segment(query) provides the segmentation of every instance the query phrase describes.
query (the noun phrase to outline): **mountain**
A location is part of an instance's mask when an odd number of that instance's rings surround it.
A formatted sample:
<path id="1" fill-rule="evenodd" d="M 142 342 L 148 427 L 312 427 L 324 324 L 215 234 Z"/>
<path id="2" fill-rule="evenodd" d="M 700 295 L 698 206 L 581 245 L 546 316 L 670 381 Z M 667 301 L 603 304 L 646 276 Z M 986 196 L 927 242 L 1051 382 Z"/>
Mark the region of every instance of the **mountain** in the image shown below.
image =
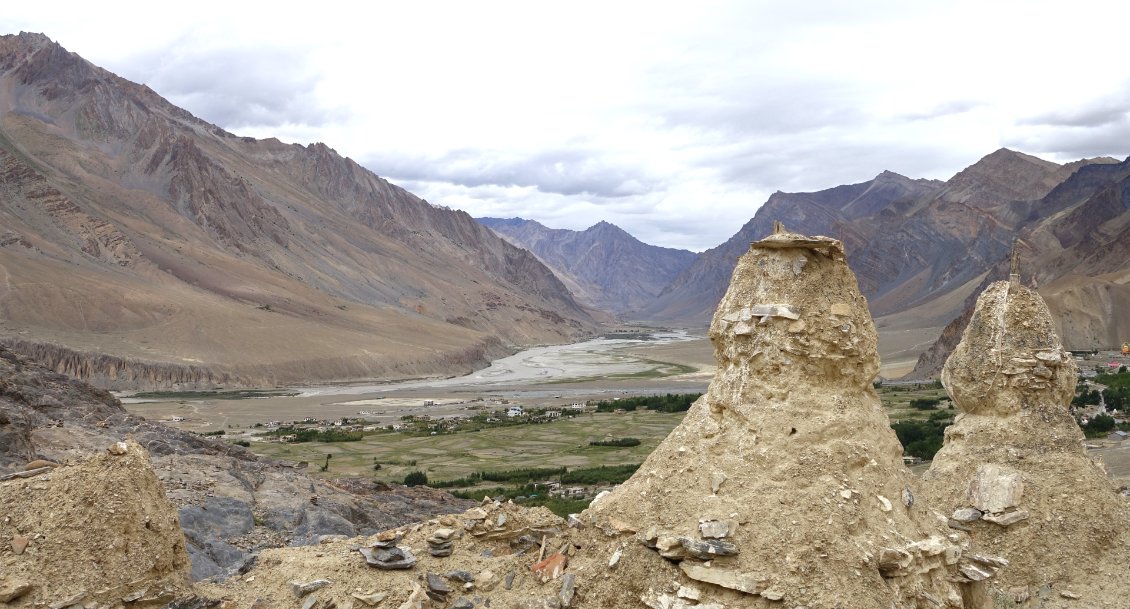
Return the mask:
<path id="1" fill-rule="evenodd" d="M 107 387 L 257 385 L 466 372 L 523 344 L 570 341 L 593 330 L 593 320 L 555 276 L 529 252 L 510 245 L 464 213 L 431 205 L 319 143 L 307 146 L 235 136 L 170 104 L 155 92 L 95 66 L 39 34 L 0 36 L 0 339 L 62 371 L 73 373 Z"/>
<path id="2" fill-rule="evenodd" d="M 1130 158 L 1120 163 L 1110 159 L 1100 159 L 1082 166 L 1044 196 L 1031 204 L 1030 221 L 1018 232 L 1021 282 L 1037 285 L 1055 319 L 1065 347 L 1071 349 L 1114 348 L 1130 336 L 1130 176 Z M 911 376 L 919 378 L 938 374 L 947 357 L 957 345 L 972 315 L 974 302 L 967 297 L 963 313 L 948 324 L 937 341 L 920 357 Z M 992 266 L 986 280 L 1007 278 L 1009 270 L 1008 260 L 1002 259 Z"/>
<path id="3" fill-rule="evenodd" d="M 645 244 L 615 225 L 602 221 L 583 231 L 551 229 L 535 221 L 522 219 L 478 218 L 480 222 L 513 244 L 531 251 L 565 283 L 579 300 L 595 308 L 621 315 L 638 310 L 649 304 L 673 279 L 693 262 L 696 256 L 693 252 Z"/>
<path id="4" fill-rule="evenodd" d="M 929 180 L 913 180 L 892 172 L 883 172 L 870 181 L 809 193 L 774 193 L 750 220 L 732 237 L 723 244 L 701 253 L 690 266 L 673 280 L 643 313 L 657 319 L 702 322 L 707 321 L 728 285 L 736 260 L 748 250 L 750 243 L 771 233 L 774 221 L 782 221 L 787 229 L 808 234 L 831 235 L 844 241 L 851 261 L 853 251 L 866 242 L 869 234 L 864 220 L 898 202 L 910 201 L 938 189 L 942 183 Z M 873 293 L 874 287 L 861 276 L 859 282 Z"/>

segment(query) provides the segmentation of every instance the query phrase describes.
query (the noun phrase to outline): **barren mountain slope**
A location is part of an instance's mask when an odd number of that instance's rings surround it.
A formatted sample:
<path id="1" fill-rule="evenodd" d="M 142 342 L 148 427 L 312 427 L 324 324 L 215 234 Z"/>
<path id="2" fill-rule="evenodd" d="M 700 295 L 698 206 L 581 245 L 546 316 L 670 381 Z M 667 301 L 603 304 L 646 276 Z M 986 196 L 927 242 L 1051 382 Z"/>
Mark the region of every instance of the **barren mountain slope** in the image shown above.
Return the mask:
<path id="1" fill-rule="evenodd" d="M 1039 286 L 1039 293 L 1046 301 L 1064 345 L 1070 349 L 1113 348 L 1130 336 L 1130 195 L 1130 158 L 1120 163 L 1103 158 L 1097 163 L 1085 165 L 1031 207 L 1041 215 L 1018 235 L 1022 281 Z M 937 375 L 949 354 L 957 345 L 973 311 L 974 302 L 969 298 L 965 303 L 964 312 L 947 326 L 936 343 L 923 353 L 910 377 L 919 378 Z M 990 281 L 1007 278 L 1008 262 L 1000 259 L 977 292 L 986 287 Z"/>
<path id="2" fill-rule="evenodd" d="M 176 366 L 195 365 L 253 384 L 455 373 L 476 366 L 516 345 L 570 340 L 590 330 L 592 320 L 573 300 L 565 286 L 530 253 L 506 243 L 464 213 L 436 207 L 387 182 L 322 144 L 306 146 L 236 137 L 169 104 L 151 90 L 99 69 L 38 34 L 0 37 L 0 301 L 0 333 L 123 358 L 114 371 L 100 370 L 95 378 L 107 385 L 135 360 L 167 364 L 169 373 L 152 372 L 148 385 L 168 385 Z M 76 359 L 60 350 L 52 364 Z"/>
<path id="3" fill-rule="evenodd" d="M 1034 248 L 1041 251 L 1040 268 L 1047 264 L 1046 278 L 1106 275 L 1128 266 L 1113 239 L 1125 227 L 1116 217 L 1123 207 L 1109 191 L 1103 203 L 1079 208 L 1080 192 L 1107 184 L 1100 176 L 1116 173 L 1121 164 L 1109 158 L 1088 159 L 1061 165 L 1003 148 L 987 156 L 944 183 L 910 180 L 887 172 L 868 183 L 796 195 L 774 194 L 738 234 L 724 245 L 705 253 L 660 296 L 652 312 L 659 318 L 701 318 L 720 295 L 734 256 L 748 240 L 767 234 L 773 220 L 779 219 L 803 232 L 836 236 L 844 241 L 850 263 L 876 317 L 915 311 L 927 326 L 941 326 L 959 316 L 972 302 L 965 298 L 993 279 L 1000 279 L 1013 239 L 1031 234 Z M 1087 230 L 1098 217 L 1107 218 L 1103 231 L 1107 238 L 1071 242 L 1071 252 L 1059 253 L 1067 247 L 1058 243 L 1065 229 L 1044 229 L 1055 236 L 1054 248 L 1033 232 L 1042 223 L 1076 222 L 1085 228 L 1067 230 L 1072 234 Z M 1077 336 L 1108 334 L 1118 326 L 1088 314 L 1079 333 L 1064 328 L 1064 340 L 1072 345 Z M 1047 293 L 1054 311 L 1068 310 L 1067 300 L 1082 300 L 1077 282 L 1070 281 L 1061 307 L 1055 295 Z M 1123 299 L 1112 277 L 1103 282 L 1118 295 L 1087 295 L 1112 307 Z M 939 368 L 947 349 L 929 358 L 928 368 Z M 948 334 L 954 345 L 961 329 Z M 1057 188 L 1077 183 L 1079 187 Z"/>
<path id="4" fill-rule="evenodd" d="M 688 251 L 645 244 L 615 225 L 602 221 L 582 231 L 548 228 L 535 221 L 521 219 L 479 218 L 478 220 L 509 241 L 532 252 L 565 282 L 579 299 L 596 308 L 620 314 L 639 309 L 649 304 L 674 278 L 694 261 L 695 253 Z"/>
<path id="5" fill-rule="evenodd" d="M 913 180 L 891 172 L 883 172 L 872 180 L 859 184 L 840 186 L 813 193 L 774 193 L 749 221 L 728 241 L 715 248 L 702 252 L 688 268 L 673 280 L 652 305 L 645 309 L 645 315 L 658 319 L 706 322 L 724 293 L 737 260 L 748 248 L 750 243 L 772 232 L 773 222 L 779 220 L 787 226 L 809 234 L 829 235 L 841 239 L 845 244 L 850 261 L 854 262 L 867 237 L 867 233 L 862 231 L 860 218 L 867 218 L 897 202 L 918 197 L 937 190 L 942 183 L 928 180 Z M 865 272 L 856 269 L 865 295 L 874 290 Z"/>

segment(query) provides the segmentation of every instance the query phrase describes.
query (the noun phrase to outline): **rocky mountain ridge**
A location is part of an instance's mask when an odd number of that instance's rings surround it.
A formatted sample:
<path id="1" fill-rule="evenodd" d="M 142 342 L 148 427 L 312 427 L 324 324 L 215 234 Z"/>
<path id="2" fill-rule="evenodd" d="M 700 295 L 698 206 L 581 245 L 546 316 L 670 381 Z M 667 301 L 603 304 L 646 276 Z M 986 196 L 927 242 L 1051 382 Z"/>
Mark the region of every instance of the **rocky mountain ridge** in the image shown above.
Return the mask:
<path id="1" fill-rule="evenodd" d="M 95 352 L 152 365 L 151 370 L 195 366 L 254 385 L 466 372 L 521 345 L 568 341 L 591 332 L 594 322 L 563 284 L 530 253 L 507 243 L 464 213 L 434 206 L 393 185 L 320 143 L 307 146 L 237 137 L 170 104 L 149 89 L 100 69 L 39 34 L 0 36 L 0 266 L 0 337 L 45 343 L 77 352 Z M 145 386 L 171 386 L 180 382 L 157 374 Z M 114 387 L 113 371 L 104 367 L 97 371 Z"/>
<path id="2" fill-rule="evenodd" d="M 614 224 L 602 221 L 583 231 L 548 228 L 535 221 L 518 218 L 478 218 L 477 220 L 510 242 L 532 252 L 561 278 L 579 300 L 595 308 L 623 316 L 646 307 L 675 277 L 692 263 L 696 256 L 693 252 L 645 244 Z"/>
<path id="3" fill-rule="evenodd" d="M 914 315 L 922 324 L 942 327 L 972 308 L 971 296 L 994 280 L 1007 277 L 1008 254 L 1019 238 L 1042 293 L 1046 296 L 1067 344 L 1075 348 L 1119 344 L 1130 329 L 1122 278 L 1129 270 L 1125 248 L 1128 204 L 1122 190 L 1128 165 L 1109 158 L 1086 159 L 1061 165 L 1004 148 L 988 155 L 945 182 L 909 179 L 887 171 L 868 182 L 811 193 L 775 193 L 748 223 L 726 243 L 703 253 L 662 292 L 645 314 L 658 320 L 702 321 L 721 295 L 734 261 L 747 243 L 769 233 L 775 219 L 808 233 L 830 235 L 841 239 L 874 315 Z M 938 369 L 962 332 L 950 331 L 914 374 Z"/>

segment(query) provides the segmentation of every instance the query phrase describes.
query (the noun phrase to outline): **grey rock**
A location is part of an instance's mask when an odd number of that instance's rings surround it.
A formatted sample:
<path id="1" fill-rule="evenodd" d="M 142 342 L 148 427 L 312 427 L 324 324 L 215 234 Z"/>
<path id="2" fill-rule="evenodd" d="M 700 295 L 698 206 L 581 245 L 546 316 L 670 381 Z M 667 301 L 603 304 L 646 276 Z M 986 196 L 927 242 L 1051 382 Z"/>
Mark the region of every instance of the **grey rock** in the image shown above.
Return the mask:
<path id="1" fill-rule="evenodd" d="M 993 575 L 993 571 L 971 563 L 961 563 L 958 569 L 961 574 L 970 580 L 976 582 L 985 580 Z"/>
<path id="2" fill-rule="evenodd" d="M 511 590 L 516 575 L 516 571 L 510 571 L 505 575 L 503 585 L 506 590 Z"/>
<path id="3" fill-rule="evenodd" d="M 250 532 L 255 525 L 251 507 L 245 502 L 229 497 L 210 497 L 201 506 L 193 505 L 185 506 L 179 510 L 179 519 L 186 536 L 195 536 L 201 539 L 214 538 L 233 538 Z"/>
<path id="4" fill-rule="evenodd" d="M 1023 495 L 1024 486 L 1021 473 L 1010 468 L 990 463 L 983 463 L 979 467 L 970 485 L 968 493 L 971 505 L 984 513 L 999 513 L 1018 505 Z"/>
<path id="5" fill-rule="evenodd" d="M 725 538 L 731 533 L 729 524 L 723 521 L 717 520 L 706 520 L 699 524 L 700 535 L 704 538 Z"/>
<path id="6" fill-rule="evenodd" d="M 1011 525 L 1028 519 L 1030 515 L 1028 511 L 1023 509 L 1013 511 L 1000 514 L 986 514 L 982 516 L 982 520 L 996 524 L 1006 528 Z"/>
<path id="7" fill-rule="evenodd" d="M 447 578 L 465 583 L 468 583 L 474 581 L 474 576 L 469 571 L 461 570 L 449 572 L 446 576 Z"/>
<path id="8" fill-rule="evenodd" d="M 710 568 L 685 561 L 679 567 L 688 578 L 705 583 L 709 583 L 748 594 L 759 594 L 768 588 L 769 582 L 768 578 L 758 574 L 738 572 L 723 568 L 715 567 Z"/>
<path id="9" fill-rule="evenodd" d="M 320 537 L 326 535 L 343 535 L 347 537 L 357 537 L 358 531 L 350 521 L 339 515 L 326 509 L 312 506 L 304 511 L 301 522 L 295 527 L 291 543 L 292 546 L 313 545 L 317 544 Z"/>
<path id="10" fill-rule="evenodd" d="M 445 557 L 450 556 L 453 552 L 453 544 L 449 542 L 441 545 L 430 545 L 429 543 L 428 550 L 429 554 L 434 557 Z"/>
<path id="11" fill-rule="evenodd" d="M 615 568 L 618 564 L 622 556 L 623 550 L 618 546 L 611 556 L 608 563 L 608 568 Z"/>
<path id="12" fill-rule="evenodd" d="M 575 595 L 575 574 L 570 572 L 565 574 L 562 578 L 562 585 L 558 594 L 558 598 L 561 602 L 561 606 L 566 608 L 571 606 Z"/>
<path id="13" fill-rule="evenodd" d="M 697 540 L 684 537 L 680 537 L 679 542 L 689 555 L 705 560 L 709 560 L 721 556 L 728 556 L 738 554 L 738 549 L 736 545 L 730 542 L 716 539 L 701 540 Z"/>
<path id="14" fill-rule="evenodd" d="M 397 547 L 385 549 L 359 548 L 359 552 L 365 557 L 366 561 L 369 565 L 382 570 L 397 570 L 408 569 L 414 567 L 416 563 L 416 558 L 407 548 Z"/>
<path id="15" fill-rule="evenodd" d="M 313 594 L 308 597 L 302 605 L 300 609 L 312 609 L 317 602 L 318 598 L 316 594 Z"/>
<path id="16" fill-rule="evenodd" d="M 211 538 L 200 539 L 186 536 L 186 546 L 192 566 L 191 575 L 194 581 L 198 581 L 205 578 L 216 578 L 221 581 L 226 578 L 249 560 L 251 556 L 239 548 L 219 539 Z"/>
<path id="17" fill-rule="evenodd" d="M 452 589 L 442 576 L 429 572 L 425 577 L 427 597 L 439 603 L 445 603 L 447 599 L 447 595 L 451 593 Z"/>
<path id="18" fill-rule="evenodd" d="M 289 582 L 293 593 L 298 597 L 301 597 L 331 584 L 332 582 L 326 579 L 316 579 L 308 582 L 292 581 Z"/>
<path id="19" fill-rule="evenodd" d="M 971 507 L 957 509 L 951 517 L 955 521 L 964 523 L 977 521 L 983 516 L 981 511 Z"/>
<path id="20" fill-rule="evenodd" d="M 473 609 L 475 605 L 471 600 L 465 597 L 461 597 L 455 601 L 452 605 L 452 609 Z"/>

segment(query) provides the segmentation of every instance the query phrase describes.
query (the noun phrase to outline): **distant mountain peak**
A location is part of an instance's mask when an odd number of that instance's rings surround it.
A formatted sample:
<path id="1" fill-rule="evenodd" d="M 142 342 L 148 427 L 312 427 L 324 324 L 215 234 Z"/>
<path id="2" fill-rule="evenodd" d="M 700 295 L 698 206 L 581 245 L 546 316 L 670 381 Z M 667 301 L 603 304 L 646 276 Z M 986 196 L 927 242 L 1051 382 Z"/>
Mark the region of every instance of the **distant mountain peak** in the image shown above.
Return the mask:
<path id="1" fill-rule="evenodd" d="M 617 314 L 638 310 L 660 293 L 671 279 L 690 265 L 696 255 L 692 252 L 646 244 L 615 224 L 602 220 L 582 231 L 548 228 L 534 221 L 518 219 L 478 218 L 480 222 L 519 246 L 528 249 L 547 265 L 579 297 L 594 307 Z"/>

